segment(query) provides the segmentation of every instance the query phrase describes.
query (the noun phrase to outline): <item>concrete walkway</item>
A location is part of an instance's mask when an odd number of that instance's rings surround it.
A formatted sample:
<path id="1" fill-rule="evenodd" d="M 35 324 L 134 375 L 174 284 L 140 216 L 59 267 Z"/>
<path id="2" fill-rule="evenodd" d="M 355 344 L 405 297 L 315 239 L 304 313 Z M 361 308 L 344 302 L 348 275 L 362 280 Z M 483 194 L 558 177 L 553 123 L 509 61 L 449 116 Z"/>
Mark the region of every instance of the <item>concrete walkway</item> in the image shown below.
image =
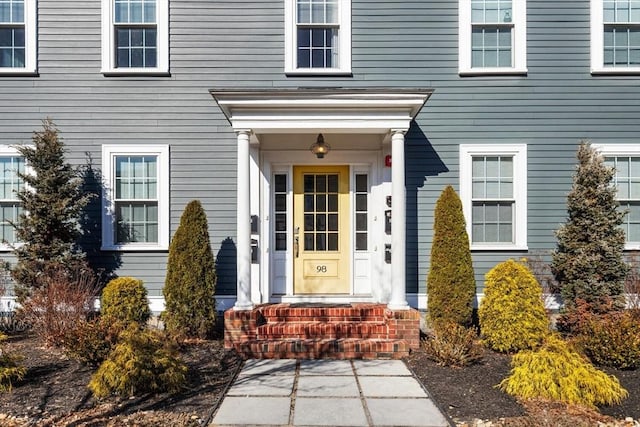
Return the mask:
<path id="1" fill-rule="evenodd" d="M 400 426 L 446 427 L 450 424 L 401 360 L 248 360 L 229 390 L 213 419 L 212 426 L 270 425 L 275 426 Z"/>

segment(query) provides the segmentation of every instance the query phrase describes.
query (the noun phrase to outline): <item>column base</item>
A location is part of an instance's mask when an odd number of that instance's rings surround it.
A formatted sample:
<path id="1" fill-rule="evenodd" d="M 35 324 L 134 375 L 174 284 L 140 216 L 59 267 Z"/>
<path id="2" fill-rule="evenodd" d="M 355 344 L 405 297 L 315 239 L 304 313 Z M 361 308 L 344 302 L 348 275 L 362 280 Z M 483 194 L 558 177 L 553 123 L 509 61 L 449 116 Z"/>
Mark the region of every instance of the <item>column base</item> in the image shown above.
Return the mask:
<path id="1" fill-rule="evenodd" d="M 251 310 L 254 308 L 254 304 L 253 303 L 243 304 L 238 304 L 238 302 L 236 302 L 233 307 L 232 310 L 237 311 L 246 311 Z"/>
<path id="2" fill-rule="evenodd" d="M 406 301 L 404 303 L 400 303 L 400 304 L 392 302 L 391 302 L 387 304 L 387 308 L 390 310 L 399 311 L 404 310 L 408 310 L 411 308 Z"/>

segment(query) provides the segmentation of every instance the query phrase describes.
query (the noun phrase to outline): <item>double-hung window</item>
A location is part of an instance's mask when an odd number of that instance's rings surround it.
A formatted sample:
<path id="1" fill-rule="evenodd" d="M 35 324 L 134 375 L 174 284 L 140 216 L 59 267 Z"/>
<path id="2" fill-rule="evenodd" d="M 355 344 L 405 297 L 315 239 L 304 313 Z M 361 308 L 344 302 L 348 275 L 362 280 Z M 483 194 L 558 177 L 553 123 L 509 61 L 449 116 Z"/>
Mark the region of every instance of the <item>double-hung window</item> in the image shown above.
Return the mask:
<path id="1" fill-rule="evenodd" d="M 625 249 L 630 250 L 640 250 L 640 147 L 637 146 L 612 144 L 597 147 L 605 159 L 605 163 L 609 166 L 614 168 L 615 172 L 614 179 L 614 184 L 617 190 L 617 196 L 621 209 L 624 209 L 627 213 L 624 219 L 623 227 L 626 237 Z"/>
<path id="2" fill-rule="evenodd" d="M 135 147 L 114 145 L 104 145 L 103 150 L 103 173 L 105 180 L 105 194 L 103 198 L 103 249 L 128 249 L 133 250 L 168 249 L 169 202 L 168 197 L 169 152 L 167 145 L 139 146 Z"/>
<path id="3" fill-rule="evenodd" d="M 640 73 L 640 0 L 591 0 L 591 60 L 592 72 L 635 73 Z"/>
<path id="4" fill-rule="evenodd" d="M 0 0 L 0 74 L 13 73 L 32 73 L 36 71 L 36 21 L 35 0 Z"/>
<path id="5" fill-rule="evenodd" d="M 103 13 L 102 56 L 103 73 L 168 73 L 168 0 L 102 0 Z"/>
<path id="6" fill-rule="evenodd" d="M 526 74 L 526 0 L 459 0 L 459 74 L 506 73 Z"/>
<path id="7" fill-rule="evenodd" d="M 0 146 L 0 250 L 10 250 L 12 245 L 18 243 L 13 224 L 17 223 L 22 212 L 22 204 L 16 195 L 24 189 L 24 181 L 18 174 L 25 174 L 25 161 L 15 148 L 6 146 Z"/>
<path id="8" fill-rule="evenodd" d="M 351 0 L 285 0 L 285 72 L 290 73 L 351 73 Z"/>
<path id="9" fill-rule="evenodd" d="M 527 157 L 526 145 L 460 145 L 460 193 L 472 249 L 526 249 L 527 221 L 527 175 Z"/>

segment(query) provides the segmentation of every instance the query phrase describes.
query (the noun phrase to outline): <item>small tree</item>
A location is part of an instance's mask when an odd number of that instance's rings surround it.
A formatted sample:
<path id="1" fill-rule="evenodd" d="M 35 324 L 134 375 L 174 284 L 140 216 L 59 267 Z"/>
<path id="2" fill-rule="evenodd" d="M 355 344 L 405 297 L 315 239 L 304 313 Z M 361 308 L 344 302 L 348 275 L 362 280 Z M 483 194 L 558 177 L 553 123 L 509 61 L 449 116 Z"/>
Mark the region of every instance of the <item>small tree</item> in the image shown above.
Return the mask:
<path id="1" fill-rule="evenodd" d="M 581 142 L 577 154 L 578 163 L 573 181 L 573 185 L 567 199 L 568 220 L 556 233 L 557 248 L 552 255 L 552 271 L 559 285 L 566 308 L 571 311 L 577 300 L 582 300 L 594 306 L 606 306 L 606 300 L 611 299 L 619 306 L 623 303 L 623 293 L 625 277 L 629 269 L 623 258 L 625 235 L 621 226 L 625 213 L 620 211 L 616 196 L 616 189 L 611 185 L 615 170 L 606 166 L 602 157 L 589 143 Z"/>
<path id="2" fill-rule="evenodd" d="M 31 172 L 19 172 L 18 176 L 27 184 L 17 195 L 24 210 L 15 226 L 17 239 L 24 244 L 15 248 L 17 262 L 12 272 L 12 276 L 16 282 L 16 291 L 19 301 L 24 301 L 33 289 L 43 282 L 36 279 L 48 268 L 61 266 L 75 271 L 80 266 L 86 266 L 85 255 L 76 248 L 76 241 L 80 234 L 78 224 L 84 208 L 94 195 L 85 193 L 78 170 L 66 163 L 64 145 L 58 134 L 58 130 L 49 118 L 43 121 L 43 129 L 34 133 L 32 140 L 33 144 L 19 147 L 18 150 L 24 158 Z"/>
<path id="3" fill-rule="evenodd" d="M 179 226 L 170 245 L 166 277 L 163 293 L 165 298 L 166 310 L 162 316 L 166 327 L 169 332 L 191 337 L 205 338 L 211 335 L 215 328 L 216 319 L 215 300 L 214 296 L 216 280 L 214 259 L 211 249 L 206 215 L 199 201 L 195 200 L 187 205 L 181 218 Z"/>
<path id="4" fill-rule="evenodd" d="M 468 236 L 465 227 L 465 222 L 460 198 L 451 186 L 446 186 L 436 204 L 434 216 L 434 235 L 431 252 L 431 266 L 427 281 L 428 297 L 428 315 L 431 322 L 447 321 L 466 326 L 470 325 L 472 321 L 473 302 L 475 295 L 475 281 Z"/>

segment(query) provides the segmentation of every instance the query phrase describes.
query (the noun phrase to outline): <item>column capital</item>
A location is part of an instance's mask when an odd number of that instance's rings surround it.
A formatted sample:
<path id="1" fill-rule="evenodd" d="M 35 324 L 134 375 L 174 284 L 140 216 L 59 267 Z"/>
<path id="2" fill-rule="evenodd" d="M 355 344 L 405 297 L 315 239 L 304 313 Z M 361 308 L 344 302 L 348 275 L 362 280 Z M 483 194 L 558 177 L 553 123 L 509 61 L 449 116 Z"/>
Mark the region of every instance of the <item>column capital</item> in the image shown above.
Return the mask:
<path id="1" fill-rule="evenodd" d="M 246 135 L 250 135 L 252 132 L 252 130 L 250 129 L 234 129 L 235 133 L 236 131 L 237 136 Z"/>
<path id="2" fill-rule="evenodd" d="M 400 134 L 404 136 L 408 130 L 409 129 L 390 129 L 390 131 L 392 135 L 396 135 Z"/>

